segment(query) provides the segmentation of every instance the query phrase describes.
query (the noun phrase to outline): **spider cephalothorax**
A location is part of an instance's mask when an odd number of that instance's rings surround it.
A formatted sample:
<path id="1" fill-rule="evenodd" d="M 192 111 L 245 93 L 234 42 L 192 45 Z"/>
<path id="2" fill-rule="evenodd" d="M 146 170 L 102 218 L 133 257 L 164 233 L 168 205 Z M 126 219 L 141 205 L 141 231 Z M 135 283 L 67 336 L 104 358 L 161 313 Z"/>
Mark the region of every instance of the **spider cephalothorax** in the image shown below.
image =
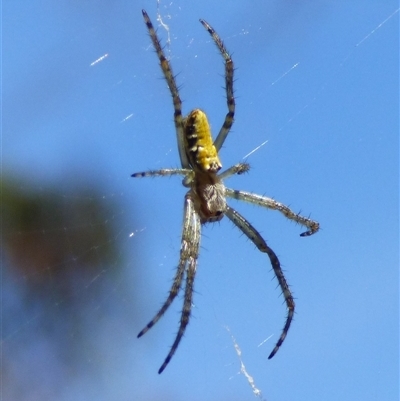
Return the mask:
<path id="1" fill-rule="evenodd" d="M 211 35 L 225 61 L 225 86 L 228 110 L 223 124 L 214 142 L 206 114 L 200 108 L 190 112 L 187 117 L 182 118 L 181 101 L 171 66 L 165 56 L 153 26 L 146 12 L 142 10 L 143 16 L 159 59 L 161 68 L 166 80 L 173 99 L 174 117 L 179 155 L 182 168 L 154 170 L 132 174 L 133 177 L 145 177 L 183 175 L 183 186 L 190 188 L 185 197 L 184 214 L 180 258 L 174 280 L 167 299 L 156 315 L 138 335 L 139 338 L 148 331 L 161 317 L 171 304 L 181 288 L 184 276 L 186 276 L 184 295 L 184 303 L 178 333 L 167 357 L 159 370 L 159 374 L 164 370 L 174 354 L 189 322 L 192 304 L 194 281 L 198 259 L 202 224 L 221 220 L 225 215 L 250 239 L 261 252 L 267 253 L 283 294 L 288 312 L 282 332 L 269 358 L 273 357 L 285 339 L 293 318 L 295 305 L 294 300 L 281 268 L 278 258 L 259 233 L 252 225 L 226 202 L 227 197 L 255 204 L 259 206 L 280 211 L 286 217 L 308 228 L 301 236 L 309 236 L 318 231 L 319 226 L 317 222 L 295 213 L 286 206 L 270 198 L 243 191 L 226 188 L 223 180 L 235 174 L 241 174 L 249 170 L 248 163 L 239 163 L 220 173 L 222 166 L 218 153 L 232 126 L 235 112 L 235 100 L 233 94 L 233 79 L 234 69 L 233 62 L 222 41 L 214 30 L 208 23 L 200 18 L 200 22 Z"/>

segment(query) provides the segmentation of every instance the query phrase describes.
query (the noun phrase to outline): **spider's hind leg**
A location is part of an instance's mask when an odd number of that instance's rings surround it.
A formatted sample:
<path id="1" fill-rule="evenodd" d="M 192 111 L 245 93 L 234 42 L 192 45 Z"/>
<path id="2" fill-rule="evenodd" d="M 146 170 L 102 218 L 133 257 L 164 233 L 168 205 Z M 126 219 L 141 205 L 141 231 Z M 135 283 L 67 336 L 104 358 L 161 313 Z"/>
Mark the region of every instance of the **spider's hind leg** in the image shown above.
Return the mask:
<path id="1" fill-rule="evenodd" d="M 182 102 L 180 98 L 178 85 L 177 84 L 170 63 L 165 55 L 159 39 L 152 23 L 146 11 L 142 10 L 143 17 L 145 22 L 151 39 L 159 60 L 161 69 L 166 80 L 172 97 L 174 110 L 174 120 L 177 139 L 178 149 L 182 167 L 187 168 L 190 167 L 185 152 L 184 143 L 183 121 L 182 112 Z"/>
<path id="2" fill-rule="evenodd" d="M 234 121 L 235 109 L 235 102 L 233 85 L 234 79 L 234 65 L 232 59 L 230 55 L 226 49 L 221 39 L 214 29 L 204 20 L 200 18 L 200 22 L 209 33 L 212 37 L 221 54 L 225 61 L 225 85 L 228 113 L 226 114 L 224 122 L 214 143 L 215 148 L 216 148 L 218 152 L 221 148 L 232 126 Z"/>
<path id="3" fill-rule="evenodd" d="M 154 177 L 160 177 L 176 175 L 187 175 L 191 173 L 191 170 L 182 168 L 181 169 L 175 168 L 163 168 L 165 169 L 155 170 L 150 170 L 142 172 L 139 172 L 131 174 L 131 177 L 135 178 Z"/>
<path id="4" fill-rule="evenodd" d="M 218 177 L 222 180 L 226 179 L 236 174 L 239 175 L 243 174 L 249 171 L 251 166 L 247 163 L 238 163 L 219 174 Z"/>

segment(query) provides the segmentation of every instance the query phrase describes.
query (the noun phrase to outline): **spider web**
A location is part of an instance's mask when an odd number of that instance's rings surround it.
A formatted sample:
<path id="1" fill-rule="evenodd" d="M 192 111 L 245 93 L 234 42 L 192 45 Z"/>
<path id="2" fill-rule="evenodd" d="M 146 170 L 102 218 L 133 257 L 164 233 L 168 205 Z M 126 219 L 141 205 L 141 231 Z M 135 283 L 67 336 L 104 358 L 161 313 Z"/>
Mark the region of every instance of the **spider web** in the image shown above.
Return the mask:
<path id="1" fill-rule="evenodd" d="M 185 112 L 200 105 L 208 114 L 215 134 L 225 115 L 221 59 L 197 19 L 202 17 L 218 31 L 235 60 L 237 112 L 235 125 L 220 155 L 225 168 L 245 158 L 253 165 L 249 175 L 231 178 L 226 185 L 271 196 L 320 221 L 323 230 L 313 238 L 299 239 L 300 229 L 276 214 L 243 205 L 234 204 L 263 234 L 282 262 L 297 299 L 297 315 L 284 346 L 270 362 L 266 360 L 282 327 L 285 311 L 266 259 L 226 221 L 204 228 L 193 317 L 178 352 L 162 376 L 156 375 L 177 330 L 181 299 L 145 337 L 136 340 L 137 333 L 149 321 L 166 296 L 179 253 L 184 189 L 178 179 L 133 181 L 129 174 L 150 168 L 177 167 L 178 160 L 172 118 L 172 106 L 138 8 L 105 3 L 73 5 L 63 1 L 45 9 L 38 3 L 20 9 L 11 4 L 3 5 L 2 200 L 2 301 L 1 398 L 5 400 L 150 399 L 181 399 L 247 399 L 257 393 L 245 383 L 251 378 L 267 400 L 294 399 L 393 399 L 397 393 L 397 308 L 390 300 L 398 291 L 398 217 L 397 150 L 398 132 L 398 14 L 397 2 L 305 5 L 263 1 L 233 3 L 230 9 L 207 1 L 187 6 L 185 2 L 158 3 L 159 24 L 156 1 L 144 4 L 166 46 L 181 89 Z"/>

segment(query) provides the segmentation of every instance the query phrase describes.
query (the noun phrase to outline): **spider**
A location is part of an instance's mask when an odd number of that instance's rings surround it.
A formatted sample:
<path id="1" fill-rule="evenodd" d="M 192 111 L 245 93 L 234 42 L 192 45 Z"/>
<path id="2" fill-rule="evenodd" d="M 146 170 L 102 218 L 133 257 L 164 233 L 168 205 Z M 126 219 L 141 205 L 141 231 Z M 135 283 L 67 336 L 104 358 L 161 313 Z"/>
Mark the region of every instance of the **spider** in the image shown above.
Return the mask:
<path id="1" fill-rule="evenodd" d="M 225 215 L 252 241 L 259 251 L 267 254 L 284 297 L 287 309 L 287 317 L 281 334 L 268 359 L 272 358 L 285 340 L 293 318 L 295 306 L 294 300 L 276 255 L 259 233 L 242 215 L 228 205 L 226 201 L 227 197 L 257 205 L 266 208 L 280 211 L 284 216 L 308 228 L 300 236 L 310 236 L 319 230 L 319 223 L 295 213 L 286 206 L 270 198 L 243 191 L 226 188 L 223 181 L 233 175 L 246 173 L 250 168 L 247 163 L 238 163 L 219 174 L 222 165 L 218 154 L 233 124 L 235 111 L 235 99 L 233 93 L 234 66 L 231 57 L 217 33 L 204 19 L 199 21 L 211 36 L 225 62 L 225 86 L 228 110 L 223 124 L 215 141 L 213 141 L 207 117 L 203 110 L 193 109 L 186 117 L 182 117 L 181 102 L 177 85 L 169 62 L 166 57 L 151 21 L 146 11 L 142 10 L 145 23 L 160 63 L 161 68 L 168 85 L 173 100 L 174 118 L 181 168 L 154 170 L 132 174 L 132 177 L 150 177 L 179 175 L 184 176 L 182 184 L 189 189 L 184 198 L 184 214 L 180 257 L 173 283 L 166 300 L 156 315 L 138 335 L 140 337 L 156 324 L 167 310 L 179 292 L 185 277 L 183 308 L 181 314 L 179 329 L 174 342 L 158 373 L 162 373 L 175 353 L 184 334 L 191 314 L 194 284 L 201 236 L 201 228 L 202 224 L 220 221 Z"/>

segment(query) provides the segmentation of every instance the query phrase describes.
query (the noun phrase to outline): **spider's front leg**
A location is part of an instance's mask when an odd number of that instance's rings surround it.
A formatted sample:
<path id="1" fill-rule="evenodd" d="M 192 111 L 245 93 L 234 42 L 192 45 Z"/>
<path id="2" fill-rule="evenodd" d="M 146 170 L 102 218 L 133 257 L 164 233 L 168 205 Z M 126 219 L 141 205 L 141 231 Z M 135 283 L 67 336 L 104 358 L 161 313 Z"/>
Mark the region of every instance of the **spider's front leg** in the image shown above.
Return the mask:
<path id="1" fill-rule="evenodd" d="M 315 233 L 319 230 L 319 223 L 313 220 L 294 212 L 287 206 L 271 198 L 243 191 L 226 188 L 226 196 L 242 201 L 255 204 L 259 206 L 274 210 L 280 211 L 283 215 L 289 219 L 294 221 L 308 228 L 306 232 L 301 233 L 300 236 L 309 236 Z"/>
<path id="2" fill-rule="evenodd" d="M 182 310 L 179 329 L 174 342 L 164 362 L 157 373 L 161 374 L 168 364 L 176 351 L 183 336 L 190 318 L 190 316 L 192 305 L 194 282 L 199 251 L 201 232 L 201 224 L 200 217 L 196 211 L 189 192 L 185 197 L 185 207 L 180 258 L 178 272 L 180 268 L 185 269 L 186 274 L 186 278 L 183 309 Z"/>
<path id="3" fill-rule="evenodd" d="M 283 273 L 279 260 L 274 252 L 267 244 L 258 231 L 242 216 L 235 210 L 228 206 L 227 207 L 225 214 L 255 245 L 261 252 L 268 254 L 272 266 L 285 299 L 288 312 L 285 324 L 282 331 L 281 335 L 276 344 L 268 359 L 271 359 L 279 349 L 286 337 L 294 315 L 295 304 L 293 297 Z"/>
<path id="4" fill-rule="evenodd" d="M 162 373 L 165 368 L 168 364 L 177 349 L 189 321 L 192 304 L 194 277 L 195 278 L 196 269 L 200 243 L 201 229 L 200 217 L 195 210 L 194 204 L 188 193 L 185 198 L 185 206 L 182 236 L 182 240 L 179 263 L 168 298 L 155 316 L 138 335 L 138 338 L 145 334 L 150 328 L 154 326 L 167 310 L 179 292 L 183 279 L 184 274 L 186 273 L 186 279 L 183 310 L 182 311 L 180 325 L 176 338 L 167 356 L 158 373 Z"/>

